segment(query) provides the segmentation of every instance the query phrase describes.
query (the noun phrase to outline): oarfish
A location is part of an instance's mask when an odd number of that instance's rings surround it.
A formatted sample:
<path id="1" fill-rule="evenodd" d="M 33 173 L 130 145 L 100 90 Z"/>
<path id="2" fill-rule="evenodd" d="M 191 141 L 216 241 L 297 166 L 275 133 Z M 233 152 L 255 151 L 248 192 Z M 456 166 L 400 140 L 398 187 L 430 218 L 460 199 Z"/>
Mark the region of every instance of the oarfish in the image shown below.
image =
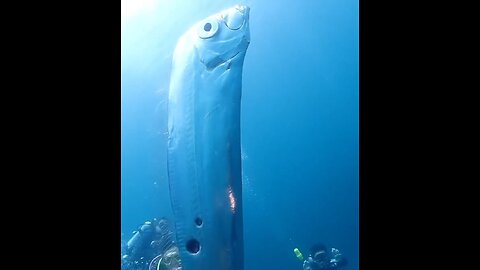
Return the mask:
<path id="1" fill-rule="evenodd" d="M 175 222 L 176 237 L 183 270 L 243 270 L 243 234 L 240 129 L 240 105 L 242 86 L 242 73 L 245 54 L 250 42 L 249 21 L 249 7 L 238 5 L 200 21 L 191 28 L 180 38 L 174 51 L 168 101 L 168 173 L 171 199 Z"/>

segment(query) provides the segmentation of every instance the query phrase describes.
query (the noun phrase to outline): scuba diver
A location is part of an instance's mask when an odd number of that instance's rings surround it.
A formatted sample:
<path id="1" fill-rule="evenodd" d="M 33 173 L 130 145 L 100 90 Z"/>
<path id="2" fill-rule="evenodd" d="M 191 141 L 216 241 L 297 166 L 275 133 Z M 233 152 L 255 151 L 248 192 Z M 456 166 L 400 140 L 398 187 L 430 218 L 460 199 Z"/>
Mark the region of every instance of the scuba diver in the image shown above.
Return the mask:
<path id="1" fill-rule="evenodd" d="M 306 260 L 301 253 L 298 248 L 294 248 L 294 253 L 299 260 L 303 261 L 303 270 L 334 270 L 338 268 L 347 264 L 346 260 L 343 256 L 338 249 L 332 247 L 329 251 L 324 244 L 314 244 L 310 250 L 310 254 Z"/>
<path id="2" fill-rule="evenodd" d="M 179 251 L 174 240 L 173 232 L 170 228 L 168 221 L 164 218 L 158 219 L 154 218 L 152 222 L 148 221 L 141 225 L 137 230 L 133 232 L 133 236 L 126 242 L 122 240 L 121 270 L 181 270 Z"/>

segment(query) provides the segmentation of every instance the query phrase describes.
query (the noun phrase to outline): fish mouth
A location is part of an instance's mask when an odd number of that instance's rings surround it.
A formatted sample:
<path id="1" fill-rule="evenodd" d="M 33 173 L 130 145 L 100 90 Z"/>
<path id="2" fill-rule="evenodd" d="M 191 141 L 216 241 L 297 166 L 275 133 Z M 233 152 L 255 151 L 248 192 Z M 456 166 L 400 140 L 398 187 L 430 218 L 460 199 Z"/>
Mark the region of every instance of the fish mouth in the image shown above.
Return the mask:
<path id="1" fill-rule="evenodd" d="M 250 10 L 250 8 L 248 6 L 244 5 L 235 5 L 234 8 L 238 10 L 240 12 L 245 13 L 243 14 L 248 14 Z"/>
<path id="2" fill-rule="evenodd" d="M 221 14 L 221 18 L 226 26 L 230 29 L 233 30 L 237 30 L 243 27 L 249 19 L 249 13 L 250 9 L 248 6 L 242 5 L 237 5 L 232 8 L 228 10 Z"/>

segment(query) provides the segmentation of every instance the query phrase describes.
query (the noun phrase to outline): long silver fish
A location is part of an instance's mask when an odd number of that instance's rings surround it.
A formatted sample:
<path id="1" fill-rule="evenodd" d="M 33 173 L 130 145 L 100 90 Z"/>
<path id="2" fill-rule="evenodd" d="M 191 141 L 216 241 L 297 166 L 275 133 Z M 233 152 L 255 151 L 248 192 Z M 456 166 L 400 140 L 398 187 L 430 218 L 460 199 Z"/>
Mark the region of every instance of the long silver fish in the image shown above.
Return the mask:
<path id="1" fill-rule="evenodd" d="M 169 94 L 168 113 L 168 174 L 177 240 L 183 270 L 243 270 L 243 231 L 240 134 L 240 106 L 243 64 L 246 51 L 250 42 L 249 21 L 249 7 L 238 5 L 200 21 L 185 33 L 179 40 L 174 52 Z"/>

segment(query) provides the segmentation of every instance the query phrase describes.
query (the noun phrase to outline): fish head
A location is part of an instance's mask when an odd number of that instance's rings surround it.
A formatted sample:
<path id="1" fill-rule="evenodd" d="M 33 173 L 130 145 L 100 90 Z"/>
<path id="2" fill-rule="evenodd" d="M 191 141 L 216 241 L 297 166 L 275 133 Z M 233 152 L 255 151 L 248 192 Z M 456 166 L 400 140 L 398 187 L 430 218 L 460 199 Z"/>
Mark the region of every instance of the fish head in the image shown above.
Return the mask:
<path id="1" fill-rule="evenodd" d="M 232 63 L 239 62 L 239 65 L 243 64 L 244 56 L 250 42 L 249 17 L 249 6 L 237 5 L 208 17 L 194 25 L 191 32 L 194 36 L 193 41 L 196 51 L 201 63 L 203 63 L 209 71 L 223 64 L 229 68 Z"/>

